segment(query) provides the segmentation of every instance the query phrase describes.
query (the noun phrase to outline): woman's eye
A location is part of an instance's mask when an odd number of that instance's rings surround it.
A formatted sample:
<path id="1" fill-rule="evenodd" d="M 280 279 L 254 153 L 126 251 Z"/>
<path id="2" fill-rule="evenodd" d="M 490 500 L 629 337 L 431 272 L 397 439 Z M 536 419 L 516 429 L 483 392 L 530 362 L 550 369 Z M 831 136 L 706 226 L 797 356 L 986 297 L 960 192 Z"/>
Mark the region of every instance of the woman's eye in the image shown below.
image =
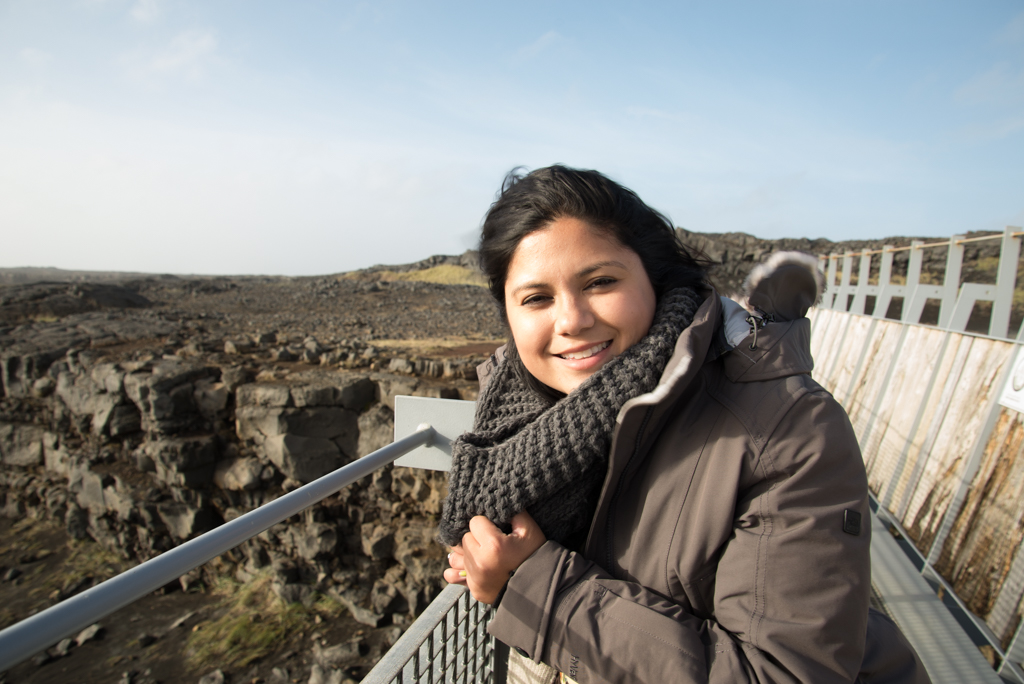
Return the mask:
<path id="1" fill-rule="evenodd" d="M 597 278 L 587 285 L 590 287 L 599 287 L 613 284 L 617 282 L 615 278 L 609 277 L 601 277 Z"/>
<path id="2" fill-rule="evenodd" d="M 523 300 L 522 305 L 533 305 L 540 304 L 547 300 L 548 296 L 538 294 L 536 295 L 532 295 Z"/>

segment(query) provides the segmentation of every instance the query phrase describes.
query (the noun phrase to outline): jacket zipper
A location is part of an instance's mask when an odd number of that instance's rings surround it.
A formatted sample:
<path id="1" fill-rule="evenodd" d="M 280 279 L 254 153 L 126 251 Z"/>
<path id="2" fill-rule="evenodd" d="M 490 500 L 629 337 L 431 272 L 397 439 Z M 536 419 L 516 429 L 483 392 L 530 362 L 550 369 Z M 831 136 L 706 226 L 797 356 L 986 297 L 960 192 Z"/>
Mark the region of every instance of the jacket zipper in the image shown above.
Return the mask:
<path id="1" fill-rule="evenodd" d="M 611 573 L 613 552 L 612 531 L 613 515 L 621 489 L 622 479 L 630 470 L 630 466 L 639 452 L 640 447 L 645 430 L 653 411 L 654 406 L 649 406 L 637 434 L 633 452 L 627 462 L 625 467 L 617 481 L 615 491 L 609 504 L 608 515 L 606 522 L 606 563 L 605 568 Z"/>

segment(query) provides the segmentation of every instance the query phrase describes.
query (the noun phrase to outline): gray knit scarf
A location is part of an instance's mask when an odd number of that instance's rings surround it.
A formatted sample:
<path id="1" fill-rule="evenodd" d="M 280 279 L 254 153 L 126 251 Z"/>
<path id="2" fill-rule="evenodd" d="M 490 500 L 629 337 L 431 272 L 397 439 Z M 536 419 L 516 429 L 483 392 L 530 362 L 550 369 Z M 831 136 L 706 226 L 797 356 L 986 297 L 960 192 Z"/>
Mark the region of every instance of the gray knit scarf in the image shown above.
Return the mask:
<path id="1" fill-rule="evenodd" d="M 572 392 L 551 406 L 526 386 L 509 361 L 498 365 L 477 405 L 474 429 L 453 441 L 448 496 L 444 503 L 439 532 L 440 540 L 451 547 L 460 543 L 472 516 L 483 515 L 507 531 L 510 519 L 522 510 L 528 511 L 549 539 L 564 542 L 587 531 L 605 475 L 614 425 L 619 411 L 628 400 L 656 388 L 681 332 L 690 324 L 702 298 L 692 289 L 679 288 L 662 295 L 651 327 L 646 336 L 588 378 Z"/>

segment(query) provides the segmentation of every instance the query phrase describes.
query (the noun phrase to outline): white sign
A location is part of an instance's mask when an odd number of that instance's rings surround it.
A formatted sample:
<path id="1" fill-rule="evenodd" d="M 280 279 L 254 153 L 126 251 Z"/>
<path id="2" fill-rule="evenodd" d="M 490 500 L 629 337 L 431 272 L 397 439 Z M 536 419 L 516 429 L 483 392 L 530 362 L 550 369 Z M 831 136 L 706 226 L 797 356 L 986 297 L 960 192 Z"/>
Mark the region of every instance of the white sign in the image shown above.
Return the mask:
<path id="1" fill-rule="evenodd" d="M 1005 386 L 999 400 L 999 404 L 1016 411 L 1024 413 L 1024 352 L 1022 352 L 1022 347 L 1018 346 L 1011 370 Z"/>

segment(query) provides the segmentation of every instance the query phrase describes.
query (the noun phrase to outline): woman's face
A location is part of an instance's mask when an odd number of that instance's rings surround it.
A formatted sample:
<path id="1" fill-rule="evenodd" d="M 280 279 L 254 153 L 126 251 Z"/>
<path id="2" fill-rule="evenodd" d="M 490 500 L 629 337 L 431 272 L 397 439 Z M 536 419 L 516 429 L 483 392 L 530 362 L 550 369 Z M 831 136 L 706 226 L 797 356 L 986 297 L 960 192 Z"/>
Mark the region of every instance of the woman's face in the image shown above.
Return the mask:
<path id="1" fill-rule="evenodd" d="M 578 219 L 561 218 L 523 238 L 513 254 L 505 285 L 505 303 L 511 332 L 524 365 L 538 380 L 559 391 L 569 393 L 606 363 L 640 340 L 648 331 L 653 320 L 656 303 L 655 292 L 638 255 L 618 242 L 611 234 Z"/>

